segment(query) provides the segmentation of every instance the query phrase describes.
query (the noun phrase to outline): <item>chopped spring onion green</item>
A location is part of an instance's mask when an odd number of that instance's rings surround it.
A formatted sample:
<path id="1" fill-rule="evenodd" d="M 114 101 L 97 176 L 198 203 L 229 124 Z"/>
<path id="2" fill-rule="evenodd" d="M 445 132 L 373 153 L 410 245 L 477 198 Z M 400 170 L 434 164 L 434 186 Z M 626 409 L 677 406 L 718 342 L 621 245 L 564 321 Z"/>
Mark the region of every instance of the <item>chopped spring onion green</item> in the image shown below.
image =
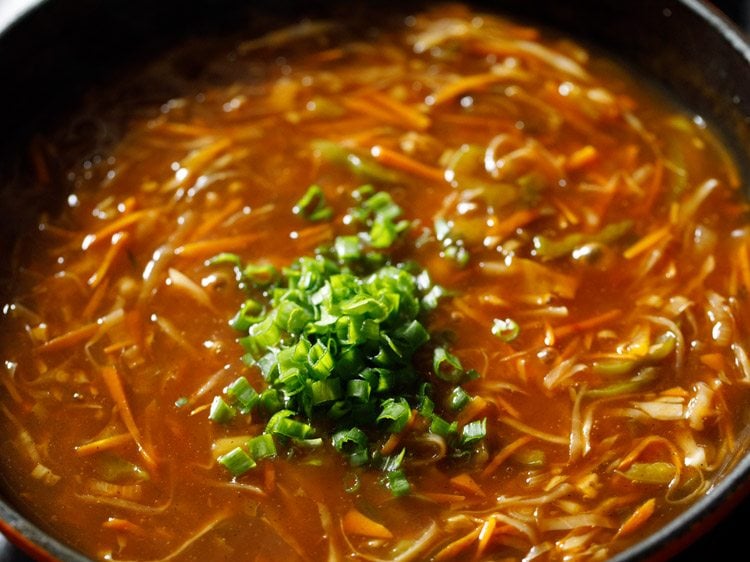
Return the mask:
<path id="1" fill-rule="evenodd" d="M 256 461 L 268 458 L 274 458 L 277 454 L 277 450 L 272 435 L 265 433 L 254 437 L 249 440 L 247 445 L 251 457 Z"/>
<path id="2" fill-rule="evenodd" d="M 513 319 L 494 319 L 492 328 L 491 329 L 492 334 L 507 343 L 511 342 L 517 338 L 520 332 L 520 327 Z"/>
<path id="3" fill-rule="evenodd" d="M 386 473 L 387 481 L 387 486 L 391 491 L 394 496 L 399 497 L 409 494 L 411 486 L 403 470 L 395 470 Z"/>
<path id="4" fill-rule="evenodd" d="M 252 458 L 240 447 L 237 447 L 228 453 L 218 458 L 218 462 L 231 472 L 236 477 L 243 474 L 255 466 L 256 464 Z"/>
<path id="5" fill-rule="evenodd" d="M 215 422 L 222 423 L 228 423 L 235 416 L 236 412 L 234 408 L 226 403 L 221 396 L 216 396 L 212 401 L 209 412 L 209 419 Z"/>
<path id="6" fill-rule="evenodd" d="M 315 222 L 330 219 L 333 214 L 332 208 L 326 204 L 325 196 L 321 188 L 316 185 L 311 185 L 299 201 L 293 207 L 292 212 L 296 215 L 302 216 L 308 220 Z"/>
<path id="7" fill-rule="evenodd" d="M 461 442 L 463 446 L 468 445 L 480 440 L 486 436 L 486 418 L 482 418 L 484 419 L 471 422 L 467 424 L 462 428 L 461 437 Z"/>
<path id="8" fill-rule="evenodd" d="M 394 457 L 381 457 L 380 447 L 390 434 L 409 430 L 412 415 L 420 415 L 427 422 L 418 426 L 446 438 L 459 455 L 465 455 L 468 447 L 484 436 L 484 422 L 473 422 L 464 427 L 459 439 L 458 423 L 438 416 L 427 377 L 433 376 L 448 383 L 445 405 L 448 416 L 462 409 L 472 398 L 459 385 L 477 374 L 463 369 L 459 360 L 443 346 L 434 347 L 433 373 L 418 371 L 413 358 L 432 338 L 422 322 L 425 313 L 435 308 L 445 291 L 432 283 L 428 274 L 409 264 L 392 264 L 383 250 L 394 245 L 410 223 L 399 219 L 402 213 L 389 194 L 365 186 L 354 194 L 358 205 L 348 211 L 351 224 L 362 229 L 358 234 L 335 238 L 333 246 L 297 260 L 279 272 L 272 268 L 247 266 L 230 254 L 220 254 L 211 263 L 232 265 L 239 284 L 251 294 L 230 323 L 243 334 L 239 340 L 246 352 L 242 361 L 257 368 L 266 386 L 260 392 L 251 386 L 246 377 L 239 377 L 213 400 L 210 419 L 227 424 L 237 413 L 268 419 L 263 434 L 248 440 L 250 462 L 275 456 L 291 447 L 321 447 L 328 432 L 333 447 L 348 459 L 352 466 L 377 465 L 386 473 L 385 485 L 398 497 L 411 489 L 401 465 L 406 449 Z M 315 204 L 318 190 L 312 190 L 300 201 L 300 208 Z"/>

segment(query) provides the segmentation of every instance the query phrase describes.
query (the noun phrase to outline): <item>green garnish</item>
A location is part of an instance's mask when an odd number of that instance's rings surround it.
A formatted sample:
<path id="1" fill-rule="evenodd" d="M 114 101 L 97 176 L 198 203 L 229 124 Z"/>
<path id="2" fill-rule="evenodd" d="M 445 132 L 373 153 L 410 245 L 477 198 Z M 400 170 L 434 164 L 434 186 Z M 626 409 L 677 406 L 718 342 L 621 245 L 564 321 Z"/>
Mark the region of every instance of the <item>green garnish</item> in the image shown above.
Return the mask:
<path id="1" fill-rule="evenodd" d="M 514 320 L 507 318 L 509 319 L 494 319 L 492 328 L 490 332 L 504 342 L 508 343 L 516 339 L 520 333 L 520 327 Z"/>
<path id="2" fill-rule="evenodd" d="M 330 219 L 333 214 L 332 208 L 327 205 L 324 194 L 321 188 L 316 185 L 312 185 L 298 202 L 294 206 L 292 211 L 295 215 L 299 215 L 311 221 L 315 222 Z"/>
<path id="3" fill-rule="evenodd" d="M 438 416 L 432 396 L 433 387 L 415 366 L 415 355 L 432 339 L 422 321 L 425 314 L 434 308 L 445 291 L 432 283 L 427 273 L 407 264 L 392 264 L 382 251 L 392 247 L 409 225 L 389 194 L 364 186 L 353 194 L 359 205 L 349 210 L 345 223 L 360 227 L 358 234 L 336 237 L 333 246 L 312 256 L 299 258 L 283 271 L 256 277 L 256 270 L 227 253 L 211 261 L 233 265 L 239 284 L 252 292 L 230 324 L 245 334 L 239 340 L 246 351 L 243 361 L 258 368 L 267 387 L 258 393 L 243 376 L 236 380 L 212 404 L 210 419 L 227 424 L 236 414 L 267 418 L 264 433 L 249 440 L 245 454 L 253 462 L 301 447 L 320 447 L 327 435 L 332 446 L 349 460 L 351 466 L 378 466 L 385 474 L 384 483 L 397 497 L 411 490 L 402 465 L 406 449 L 394 456 L 382 457 L 379 446 L 389 435 L 407 431 L 414 414 L 427 420 L 422 426 L 448 440 L 448 445 L 462 456 L 485 434 L 483 422 L 470 422 L 459 435 L 457 423 Z M 477 374 L 464 371 L 459 360 L 440 345 L 434 348 L 433 375 L 447 394 L 446 412 L 450 415 L 462 409 L 472 398 L 459 385 Z M 247 465 L 243 456 L 233 450 L 224 464 L 236 475 Z M 308 208 L 318 191 L 309 191 L 298 206 Z"/>
<path id="4" fill-rule="evenodd" d="M 226 454 L 219 457 L 217 461 L 230 471 L 235 477 L 243 474 L 255 466 L 256 464 L 252 458 L 240 447 L 237 447 Z"/>

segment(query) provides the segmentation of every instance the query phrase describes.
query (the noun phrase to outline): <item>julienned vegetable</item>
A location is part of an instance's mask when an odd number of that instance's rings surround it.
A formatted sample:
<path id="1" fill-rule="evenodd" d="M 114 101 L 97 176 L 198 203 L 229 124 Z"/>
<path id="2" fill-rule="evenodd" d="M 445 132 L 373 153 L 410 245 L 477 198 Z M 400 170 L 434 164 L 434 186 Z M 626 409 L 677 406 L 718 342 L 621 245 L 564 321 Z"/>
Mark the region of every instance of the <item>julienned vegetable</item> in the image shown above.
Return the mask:
<path id="1" fill-rule="evenodd" d="M 299 258 L 283 271 L 256 278 L 254 266 L 244 266 L 236 255 L 222 254 L 209 261 L 214 264 L 231 263 L 241 285 L 252 293 L 230 324 L 246 334 L 239 339 L 246 351 L 244 362 L 259 369 L 265 381 L 265 388 L 255 389 L 241 376 L 214 399 L 208 417 L 217 423 L 229 423 L 239 414 L 268 420 L 263 434 L 251 439 L 244 448 L 236 449 L 218 459 L 236 477 L 254 467 L 257 461 L 277 454 L 277 443 L 283 450 L 293 446 L 318 447 L 327 441 L 355 466 L 375 465 L 388 474 L 385 483 L 397 497 L 408 493 L 409 486 L 402 464 L 406 449 L 385 456 L 379 448 L 389 435 L 405 432 L 415 415 L 425 419 L 424 430 L 442 436 L 458 454 L 464 454 L 486 434 L 486 420 L 471 422 L 458 431 L 458 426 L 436 413 L 432 380 L 448 381 L 446 417 L 464 408 L 472 398 L 459 384 L 476 376 L 462 368 L 460 361 L 442 346 L 433 346 L 432 374 L 416 366 L 416 356 L 432 338 L 423 323 L 426 313 L 433 309 L 443 291 L 413 264 L 392 263 L 383 251 L 389 249 L 409 225 L 388 193 L 365 186 L 353 193 L 358 204 L 349 211 L 349 220 L 364 230 L 335 240 L 333 246 L 312 256 Z M 312 186 L 296 209 L 309 207 L 313 198 L 324 201 L 320 189 Z"/>

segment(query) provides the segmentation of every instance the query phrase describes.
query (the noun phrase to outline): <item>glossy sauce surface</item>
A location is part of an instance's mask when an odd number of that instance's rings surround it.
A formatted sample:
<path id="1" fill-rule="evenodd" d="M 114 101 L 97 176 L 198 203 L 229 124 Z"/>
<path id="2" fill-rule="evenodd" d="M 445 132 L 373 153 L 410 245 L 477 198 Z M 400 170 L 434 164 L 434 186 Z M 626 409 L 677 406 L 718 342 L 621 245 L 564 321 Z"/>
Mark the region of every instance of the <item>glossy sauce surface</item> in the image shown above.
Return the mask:
<path id="1" fill-rule="evenodd" d="M 17 274 L 0 329 L 3 366 L 0 400 L 2 475 L 21 506 L 93 558 L 121 560 L 316 560 L 603 559 L 665 522 L 710 489 L 712 474 L 731 462 L 745 424 L 750 364 L 746 350 L 750 264 L 746 205 L 732 161 L 699 117 L 685 114 L 611 62 L 565 39 L 454 5 L 374 28 L 311 21 L 235 45 L 183 85 L 183 96 L 134 105 L 117 140 L 90 154 L 76 154 L 64 136 L 34 144 L 39 182 L 58 181 L 72 193 L 61 216 L 45 218 L 19 245 Z M 412 224 L 389 257 L 395 262 L 414 261 L 450 292 L 423 322 L 478 377 L 465 385 L 474 398 L 455 418 L 460 425 L 486 418 L 487 436 L 467 454 L 455 458 L 431 442 L 403 460 L 412 492 L 394 498 L 377 470 L 353 467 L 327 442 L 313 449 L 294 448 L 235 479 L 216 461 L 216 444 L 221 438 L 260 434 L 264 420 L 251 417 L 216 425 L 207 416 L 212 398 L 241 374 L 260 390 L 264 383 L 259 370 L 240 361 L 244 351 L 228 321 L 246 298 L 231 270 L 206 263 L 221 251 L 280 268 L 353 230 L 345 219 L 355 190 L 366 183 L 390 194 Z M 291 211 L 310 185 L 319 185 L 333 211 L 331 220 L 309 222 Z M 93 131 L 114 131 L 113 115 L 95 115 Z M 353 526 L 350 513 L 361 514 L 381 527 Z M 172 58 L 151 70 L 150 79 L 171 68 Z M 514 329 L 493 335 L 497 320 Z M 416 365 L 428 380 L 429 361 Z M 51 171 L 67 165 L 61 180 Z M 416 439 L 407 428 L 399 440 Z"/>

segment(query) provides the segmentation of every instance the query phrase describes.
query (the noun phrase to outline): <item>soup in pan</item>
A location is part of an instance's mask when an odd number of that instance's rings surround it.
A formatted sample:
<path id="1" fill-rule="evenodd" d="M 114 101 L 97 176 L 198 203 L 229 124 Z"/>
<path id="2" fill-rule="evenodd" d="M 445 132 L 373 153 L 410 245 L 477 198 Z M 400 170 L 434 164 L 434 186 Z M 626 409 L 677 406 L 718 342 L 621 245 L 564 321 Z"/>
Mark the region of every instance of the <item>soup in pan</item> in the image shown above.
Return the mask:
<path id="1" fill-rule="evenodd" d="M 35 140 L 30 149 L 38 183 L 69 192 L 63 212 L 43 218 L 18 244 L 10 293 L 2 309 L 0 411 L 2 480 L 9 495 L 29 516 L 93 559 L 118 560 L 602 560 L 638 541 L 707 493 L 740 447 L 748 416 L 749 214 L 735 166 L 701 118 L 683 111 L 620 66 L 563 37 L 458 6 L 444 6 L 379 25 L 312 20 L 232 44 L 187 79 L 175 54 L 124 87 L 116 108 L 84 113 L 66 132 Z M 71 140 L 104 131 L 109 139 L 88 152 Z M 157 99 L 168 72 L 182 92 Z"/>

